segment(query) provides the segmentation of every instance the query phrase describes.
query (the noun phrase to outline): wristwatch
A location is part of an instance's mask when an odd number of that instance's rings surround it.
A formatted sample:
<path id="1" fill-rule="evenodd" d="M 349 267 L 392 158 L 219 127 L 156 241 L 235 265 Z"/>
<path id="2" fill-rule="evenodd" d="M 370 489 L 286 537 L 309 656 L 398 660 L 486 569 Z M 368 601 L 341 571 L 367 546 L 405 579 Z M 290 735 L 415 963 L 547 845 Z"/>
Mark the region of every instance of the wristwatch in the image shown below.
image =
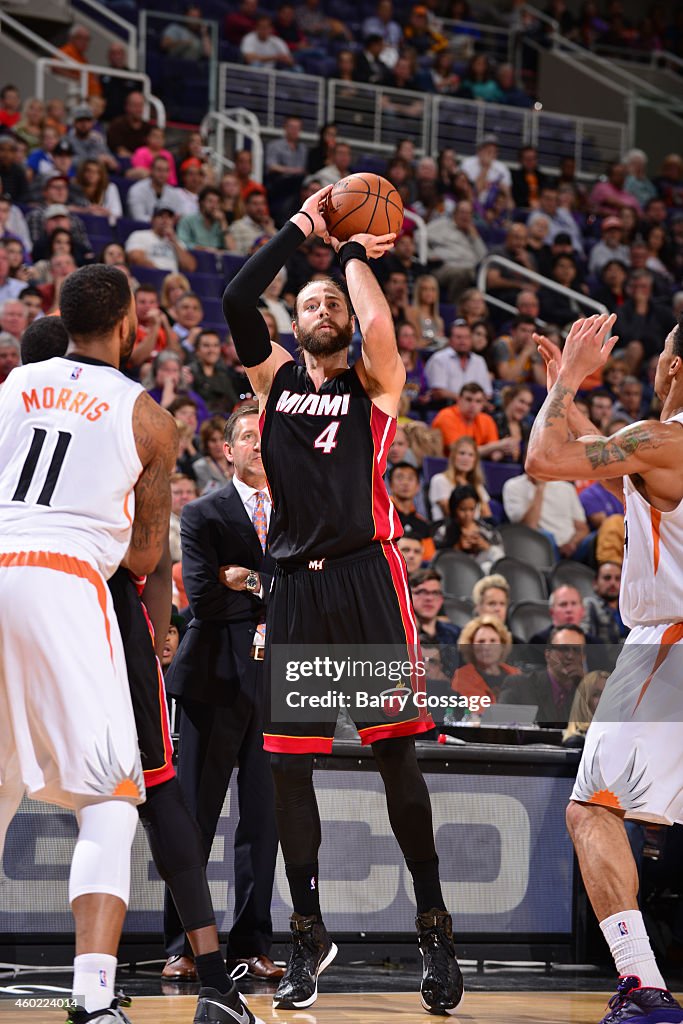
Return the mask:
<path id="1" fill-rule="evenodd" d="M 245 589 L 249 592 L 254 594 L 258 593 L 261 588 L 261 585 L 259 576 L 255 571 L 251 570 L 247 575 L 245 581 Z"/>

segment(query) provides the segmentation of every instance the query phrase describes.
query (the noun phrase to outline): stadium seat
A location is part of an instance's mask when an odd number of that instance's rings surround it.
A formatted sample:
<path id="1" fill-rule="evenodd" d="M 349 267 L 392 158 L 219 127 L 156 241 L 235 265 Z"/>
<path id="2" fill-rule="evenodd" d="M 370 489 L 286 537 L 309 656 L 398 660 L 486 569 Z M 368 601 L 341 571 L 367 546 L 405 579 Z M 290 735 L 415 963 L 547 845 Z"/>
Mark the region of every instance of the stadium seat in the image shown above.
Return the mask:
<path id="1" fill-rule="evenodd" d="M 212 252 L 200 249 L 191 249 L 192 254 L 195 258 L 197 262 L 197 272 L 204 274 L 218 275 L 222 273 L 222 268 L 219 261 L 221 257 Z"/>
<path id="2" fill-rule="evenodd" d="M 500 530 L 506 555 L 527 563 L 541 570 L 551 569 L 555 563 L 555 556 L 552 544 L 546 536 L 537 530 L 520 523 L 509 523 L 501 525 Z"/>
<path id="3" fill-rule="evenodd" d="M 575 587 L 584 598 L 595 594 L 593 584 L 595 576 L 594 571 L 582 563 L 570 560 L 562 560 L 554 567 L 550 579 L 550 591 L 561 585 L 569 585 Z"/>
<path id="4" fill-rule="evenodd" d="M 510 629 L 514 636 L 524 642 L 529 642 L 531 637 L 549 627 L 551 623 L 547 601 L 538 601 L 528 600 L 518 602 L 512 605 L 509 611 L 507 621 Z"/>
<path id="5" fill-rule="evenodd" d="M 442 457 L 434 457 L 426 456 L 423 460 L 422 470 L 424 483 L 429 483 L 433 476 L 444 471 L 447 466 L 447 459 Z"/>
<path id="6" fill-rule="evenodd" d="M 448 618 L 451 623 L 462 628 L 474 617 L 474 607 L 471 599 L 460 598 L 444 594 L 443 612 Z"/>
<path id="7" fill-rule="evenodd" d="M 482 460 L 481 464 L 485 477 L 487 491 L 492 497 L 501 498 L 503 486 L 507 480 L 522 473 L 522 466 L 518 464 L 497 462 Z"/>
<path id="8" fill-rule="evenodd" d="M 531 565 L 516 558 L 505 556 L 495 562 L 491 569 L 491 573 L 499 573 L 506 579 L 510 587 L 510 598 L 512 602 L 529 601 L 546 601 L 548 596 L 547 584 L 543 575 Z"/>
<path id="9" fill-rule="evenodd" d="M 444 592 L 459 598 L 470 598 L 474 584 L 484 576 L 483 572 L 475 560 L 470 556 L 462 552 L 451 550 L 446 550 L 438 552 L 432 563 L 434 568 L 442 575 Z"/>

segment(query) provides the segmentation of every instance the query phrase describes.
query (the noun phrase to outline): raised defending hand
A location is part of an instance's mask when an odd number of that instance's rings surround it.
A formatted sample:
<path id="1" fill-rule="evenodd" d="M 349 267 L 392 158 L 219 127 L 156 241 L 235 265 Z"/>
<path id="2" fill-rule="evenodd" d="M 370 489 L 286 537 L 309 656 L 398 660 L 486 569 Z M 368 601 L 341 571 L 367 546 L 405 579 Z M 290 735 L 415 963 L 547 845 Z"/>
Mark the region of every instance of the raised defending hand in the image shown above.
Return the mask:
<path id="1" fill-rule="evenodd" d="M 347 240 L 350 242 L 356 242 L 362 245 L 365 249 L 366 253 L 369 258 L 379 258 L 392 249 L 396 237 L 396 233 L 391 233 L 377 236 L 372 234 L 360 233 L 352 236 Z M 337 253 L 345 242 L 341 242 L 333 236 L 329 236 L 328 240 Z"/>
<path id="2" fill-rule="evenodd" d="M 549 340 L 546 336 L 534 333 L 533 339 L 537 346 L 540 354 L 545 362 L 547 375 L 547 390 L 549 391 L 554 385 L 557 379 L 562 361 L 562 353 L 558 346 Z"/>
<path id="3" fill-rule="evenodd" d="M 607 361 L 618 339 L 617 335 L 609 336 L 617 318 L 615 314 L 601 314 L 577 320 L 573 325 L 566 340 L 562 355 L 562 370 L 566 370 L 577 385 L 588 376 L 603 366 Z"/>

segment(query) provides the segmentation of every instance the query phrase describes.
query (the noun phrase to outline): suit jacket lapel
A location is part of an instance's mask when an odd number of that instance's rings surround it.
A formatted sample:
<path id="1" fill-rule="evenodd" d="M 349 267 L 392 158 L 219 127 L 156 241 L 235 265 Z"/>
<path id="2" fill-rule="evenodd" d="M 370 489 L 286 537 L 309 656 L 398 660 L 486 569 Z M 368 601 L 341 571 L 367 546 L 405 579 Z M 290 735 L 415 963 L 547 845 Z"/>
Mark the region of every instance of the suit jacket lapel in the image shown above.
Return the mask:
<path id="1" fill-rule="evenodd" d="M 234 533 L 240 536 L 249 549 L 258 565 L 263 558 L 263 554 L 258 536 L 251 520 L 234 485 L 230 483 L 221 491 L 224 502 L 224 512 L 226 520 Z"/>

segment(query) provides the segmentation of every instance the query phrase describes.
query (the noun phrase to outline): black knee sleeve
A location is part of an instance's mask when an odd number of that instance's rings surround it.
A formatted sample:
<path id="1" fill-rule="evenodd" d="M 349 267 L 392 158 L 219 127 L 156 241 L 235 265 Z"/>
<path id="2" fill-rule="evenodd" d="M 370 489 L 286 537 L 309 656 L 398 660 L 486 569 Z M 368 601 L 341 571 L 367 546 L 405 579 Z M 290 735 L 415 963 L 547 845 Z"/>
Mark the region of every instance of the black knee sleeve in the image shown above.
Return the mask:
<path id="1" fill-rule="evenodd" d="M 186 933 L 216 923 L 206 875 L 204 854 L 201 833 L 185 802 L 176 777 L 148 788 L 146 802 L 138 808 L 141 821 L 145 829 L 156 868 L 172 894 L 180 918 Z"/>
<path id="2" fill-rule="evenodd" d="M 431 804 L 427 787 L 416 757 L 414 739 L 410 737 L 399 737 L 373 742 L 373 753 L 385 787 L 389 817 L 393 832 L 405 857 L 412 861 L 429 861 L 437 858 L 434 842 Z"/>
<path id="3" fill-rule="evenodd" d="M 275 804 L 278 833 L 286 864 L 306 864 L 317 860 L 321 839 L 321 830 L 319 814 L 313 783 L 313 755 L 306 755 L 274 753 L 270 755 L 275 794 Z"/>

